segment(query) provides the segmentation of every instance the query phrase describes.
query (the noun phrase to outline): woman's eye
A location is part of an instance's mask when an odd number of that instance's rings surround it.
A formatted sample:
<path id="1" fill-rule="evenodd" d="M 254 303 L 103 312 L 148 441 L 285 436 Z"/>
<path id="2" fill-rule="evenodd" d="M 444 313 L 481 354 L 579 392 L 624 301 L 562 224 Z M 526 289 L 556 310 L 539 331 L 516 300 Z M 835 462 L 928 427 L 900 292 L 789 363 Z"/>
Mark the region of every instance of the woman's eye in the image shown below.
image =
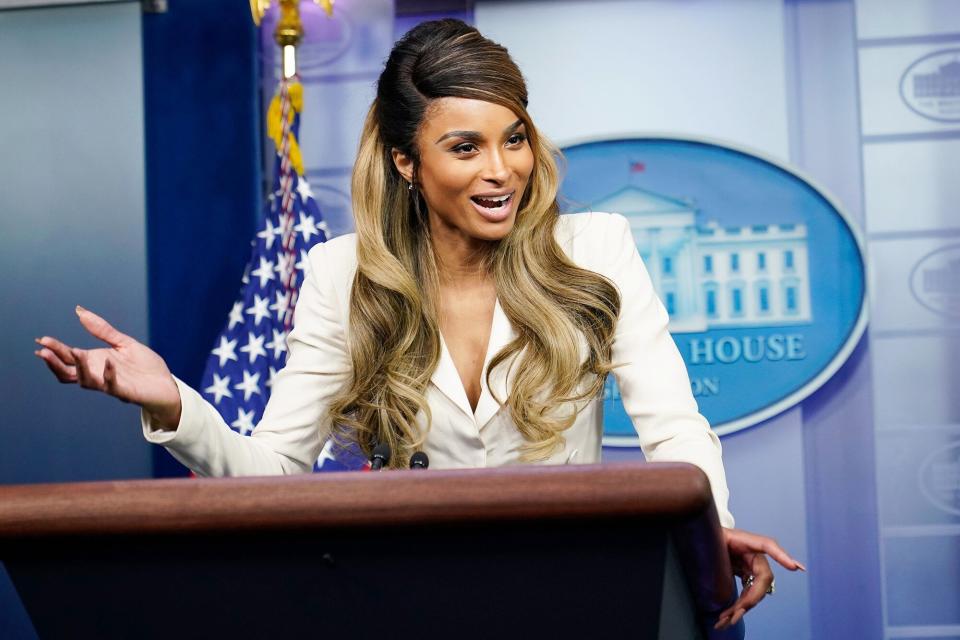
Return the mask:
<path id="1" fill-rule="evenodd" d="M 527 139 L 525 134 L 521 133 L 515 133 L 508 139 L 508 143 L 515 145 L 523 143 Z"/>
<path id="2" fill-rule="evenodd" d="M 456 146 L 451 150 L 457 153 L 470 153 L 474 151 L 477 147 L 472 143 L 463 143 Z"/>

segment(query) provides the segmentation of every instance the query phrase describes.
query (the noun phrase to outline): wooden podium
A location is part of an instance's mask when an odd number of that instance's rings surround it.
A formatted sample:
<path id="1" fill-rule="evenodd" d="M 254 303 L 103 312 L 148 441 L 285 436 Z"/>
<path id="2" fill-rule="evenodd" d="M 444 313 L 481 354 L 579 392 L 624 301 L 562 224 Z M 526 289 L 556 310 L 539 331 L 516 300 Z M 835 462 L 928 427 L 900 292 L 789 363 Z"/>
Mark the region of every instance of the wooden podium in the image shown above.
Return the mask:
<path id="1" fill-rule="evenodd" d="M 269 638 L 282 637 L 573 638 L 693 638 L 709 636 L 707 621 L 731 602 L 735 589 L 706 475 L 690 464 L 634 464 L 516 467 L 485 470 L 356 472 L 269 478 L 191 479 L 12 486 L 0 486 L 0 556 L 41 638 Z"/>

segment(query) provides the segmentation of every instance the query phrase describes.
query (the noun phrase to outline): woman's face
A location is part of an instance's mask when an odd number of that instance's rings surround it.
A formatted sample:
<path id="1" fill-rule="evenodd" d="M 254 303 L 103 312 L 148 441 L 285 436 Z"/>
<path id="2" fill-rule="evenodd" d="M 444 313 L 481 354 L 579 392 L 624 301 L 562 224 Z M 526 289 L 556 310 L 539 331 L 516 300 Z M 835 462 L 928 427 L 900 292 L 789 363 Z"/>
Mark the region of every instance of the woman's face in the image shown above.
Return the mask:
<path id="1" fill-rule="evenodd" d="M 462 236 L 466 239 L 489 241 L 500 240 L 510 232 L 514 225 L 518 204 L 521 200 L 533 168 L 534 156 L 528 143 L 525 125 L 512 110 L 500 105 L 479 100 L 448 97 L 435 100 L 430 106 L 417 138 L 421 161 L 417 179 L 428 208 L 431 231 L 435 238 Z M 401 173 L 409 179 L 412 174 L 412 161 L 396 151 L 393 158 Z"/>

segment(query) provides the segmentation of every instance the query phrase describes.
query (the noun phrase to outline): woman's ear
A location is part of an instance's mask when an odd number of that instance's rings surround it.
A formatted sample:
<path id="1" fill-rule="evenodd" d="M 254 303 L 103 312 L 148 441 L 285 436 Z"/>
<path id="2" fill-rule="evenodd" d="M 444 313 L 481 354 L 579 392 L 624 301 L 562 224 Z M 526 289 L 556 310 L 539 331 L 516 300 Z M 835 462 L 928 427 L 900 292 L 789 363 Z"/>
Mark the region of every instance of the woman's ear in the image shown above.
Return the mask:
<path id="1" fill-rule="evenodd" d="M 394 164 L 401 176 L 408 182 L 412 182 L 413 177 L 414 165 L 413 159 L 396 148 L 392 148 L 391 153 Z"/>

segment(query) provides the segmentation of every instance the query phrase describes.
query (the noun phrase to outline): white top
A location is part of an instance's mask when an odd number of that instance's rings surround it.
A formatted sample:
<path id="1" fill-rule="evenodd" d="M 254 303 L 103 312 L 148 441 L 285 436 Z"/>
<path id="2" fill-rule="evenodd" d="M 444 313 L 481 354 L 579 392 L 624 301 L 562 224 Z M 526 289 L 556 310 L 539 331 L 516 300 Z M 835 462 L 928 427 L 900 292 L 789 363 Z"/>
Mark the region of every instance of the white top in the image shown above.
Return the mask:
<path id="1" fill-rule="evenodd" d="M 142 412 L 143 433 L 148 441 L 165 446 L 178 460 L 202 476 L 268 475 L 310 472 L 331 429 L 327 409 L 330 399 L 346 381 L 350 367 L 347 335 L 350 292 L 357 264 L 355 234 L 348 234 L 314 246 L 309 253 L 309 265 L 296 308 L 286 367 L 276 375 L 263 417 L 249 438 L 231 430 L 214 407 L 193 389 L 177 379 L 182 401 L 181 419 L 176 431 L 158 430 Z M 560 216 L 555 237 L 574 264 L 606 276 L 619 288 L 622 302 L 612 350 L 615 375 L 626 411 L 635 426 L 644 455 L 651 461 L 685 461 L 699 466 L 709 477 L 722 526 L 733 527 L 719 439 L 698 411 L 683 361 L 667 329 L 668 315 L 656 295 L 625 218 L 619 214 L 585 213 Z M 499 406 L 481 376 L 481 393 L 475 413 L 471 409 L 457 371 L 444 342 L 441 357 L 425 394 L 434 418 L 424 447 L 432 468 L 471 468 L 519 464 L 523 439 L 513 423 L 509 409 Z M 602 398 L 586 403 L 572 426 L 565 433 L 566 445 L 543 464 L 592 463 L 601 461 Z M 484 367 L 517 334 L 497 302 Z M 516 369 L 506 362 L 492 372 L 491 381 L 499 398 L 505 398 Z"/>

